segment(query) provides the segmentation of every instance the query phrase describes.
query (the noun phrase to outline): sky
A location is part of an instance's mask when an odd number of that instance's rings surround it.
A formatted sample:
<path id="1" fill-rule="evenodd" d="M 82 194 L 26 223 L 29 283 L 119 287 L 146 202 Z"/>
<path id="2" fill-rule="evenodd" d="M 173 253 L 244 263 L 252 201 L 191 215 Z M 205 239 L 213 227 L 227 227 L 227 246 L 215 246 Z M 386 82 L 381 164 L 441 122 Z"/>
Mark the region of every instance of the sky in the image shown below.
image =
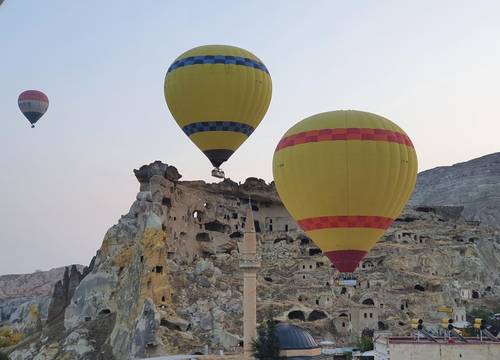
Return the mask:
<path id="1" fill-rule="evenodd" d="M 212 183 L 210 163 L 176 125 L 165 103 L 162 87 L 166 70 L 175 58 L 188 49 L 204 44 L 228 44 L 248 49 L 262 60 L 270 71 L 273 83 L 273 96 L 269 110 L 259 127 L 223 167 L 227 176 L 237 181 L 253 176 L 272 181 L 271 161 L 275 145 L 289 127 L 308 116 L 325 111 L 348 109 L 368 111 L 387 117 L 401 126 L 412 139 L 418 154 L 420 171 L 443 165 L 449 165 L 499 151 L 500 117 L 499 97 L 500 71 L 500 1 L 425 0 L 413 1 L 256 0 L 244 1 L 89 0 L 80 2 L 63 0 L 6 0 L 0 8 L 0 274 L 29 272 L 76 263 L 87 265 L 99 247 L 106 232 L 131 206 L 139 187 L 132 170 L 157 159 L 176 166 L 185 179 L 203 179 Z M 40 89 L 50 97 L 50 107 L 35 129 L 31 129 L 17 107 L 17 96 L 25 89 Z"/>

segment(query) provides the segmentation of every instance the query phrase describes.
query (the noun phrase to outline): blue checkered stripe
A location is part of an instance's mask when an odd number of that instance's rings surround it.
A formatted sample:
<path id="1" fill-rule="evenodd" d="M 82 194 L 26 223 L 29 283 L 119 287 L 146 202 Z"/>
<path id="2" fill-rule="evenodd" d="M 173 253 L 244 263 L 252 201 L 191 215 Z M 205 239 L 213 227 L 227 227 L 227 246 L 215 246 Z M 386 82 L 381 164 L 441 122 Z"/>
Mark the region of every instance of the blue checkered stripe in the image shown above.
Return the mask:
<path id="1" fill-rule="evenodd" d="M 248 125 L 242 123 L 226 121 L 212 121 L 208 122 L 202 122 L 194 123 L 187 125 L 182 128 L 186 135 L 190 136 L 195 133 L 209 131 L 226 131 L 239 132 L 244 134 L 250 136 L 254 130 L 254 128 Z"/>
<path id="2" fill-rule="evenodd" d="M 268 70 L 263 63 L 250 59 L 237 56 L 215 55 L 203 55 L 201 56 L 193 56 L 178 60 L 173 63 L 168 70 L 167 73 L 169 73 L 175 69 L 187 66 L 199 64 L 229 64 L 245 66 L 254 68 L 263 71 L 268 74 L 269 74 Z"/>

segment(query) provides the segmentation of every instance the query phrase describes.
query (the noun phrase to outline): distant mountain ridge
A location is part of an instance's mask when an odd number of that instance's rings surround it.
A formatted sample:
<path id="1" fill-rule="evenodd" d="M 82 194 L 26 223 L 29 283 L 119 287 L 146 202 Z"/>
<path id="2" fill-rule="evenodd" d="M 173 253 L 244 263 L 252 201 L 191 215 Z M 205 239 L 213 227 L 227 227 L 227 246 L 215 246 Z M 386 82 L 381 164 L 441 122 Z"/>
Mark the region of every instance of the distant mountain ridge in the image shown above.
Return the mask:
<path id="1" fill-rule="evenodd" d="M 60 267 L 45 271 L 39 271 L 29 274 L 18 274 L 0 275 L 0 300 L 10 299 L 20 297 L 38 297 L 51 296 L 54 288 L 54 284 L 63 278 L 65 267 Z M 77 268 L 81 271 L 84 267 L 81 265 L 77 265 Z"/>
<path id="2" fill-rule="evenodd" d="M 413 206 L 422 205 L 453 205 L 464 206 L 464 216 L 468 219 L 480 220 L 484 224 L 500 227 L 500 152 L 498 152 L 450 166 L 442 166 L 419 173 L 415 189 L 409 204 Z"/>

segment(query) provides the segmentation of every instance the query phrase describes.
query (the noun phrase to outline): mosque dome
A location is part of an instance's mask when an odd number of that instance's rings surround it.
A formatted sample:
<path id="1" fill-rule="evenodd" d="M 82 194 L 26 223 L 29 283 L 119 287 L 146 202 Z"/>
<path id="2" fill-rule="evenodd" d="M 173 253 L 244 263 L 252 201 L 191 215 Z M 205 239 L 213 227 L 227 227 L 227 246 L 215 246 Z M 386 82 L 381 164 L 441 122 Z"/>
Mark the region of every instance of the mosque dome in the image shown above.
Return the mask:
<path id="1" fill-rule="evenodd" d="M 280 345 L 280 355 L 287 359 L 300 360 L 312 360 L 319 359 L 321 354 L 321 349 L 309 332 L 295 325 L 281 323 L 276 325 L 276 334 L 279 339 Z"/>

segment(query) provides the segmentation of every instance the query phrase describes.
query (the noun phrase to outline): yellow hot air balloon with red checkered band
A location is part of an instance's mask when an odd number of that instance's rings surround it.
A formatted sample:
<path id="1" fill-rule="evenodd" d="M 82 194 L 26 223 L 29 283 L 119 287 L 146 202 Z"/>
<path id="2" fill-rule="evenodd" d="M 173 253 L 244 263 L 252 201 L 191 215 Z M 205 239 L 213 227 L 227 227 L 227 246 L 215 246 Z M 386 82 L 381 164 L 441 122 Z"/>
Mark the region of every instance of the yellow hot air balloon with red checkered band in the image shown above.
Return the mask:
<path id="1" fill-rule="evenodd" d="M 351 110 L 320 113 L 301 121 L 288 130 L 278 144 L 273 157 L 273 173 L 277 191 L 286 208 L 299 225 L 331 261 L 340 272 L 352 273 L 361 261 L 398 216 L 409 199 L 414 188 L 417 174 L 417 156 L 410 138 L 399 126 L 385 118 L 371 113 Z"/>

